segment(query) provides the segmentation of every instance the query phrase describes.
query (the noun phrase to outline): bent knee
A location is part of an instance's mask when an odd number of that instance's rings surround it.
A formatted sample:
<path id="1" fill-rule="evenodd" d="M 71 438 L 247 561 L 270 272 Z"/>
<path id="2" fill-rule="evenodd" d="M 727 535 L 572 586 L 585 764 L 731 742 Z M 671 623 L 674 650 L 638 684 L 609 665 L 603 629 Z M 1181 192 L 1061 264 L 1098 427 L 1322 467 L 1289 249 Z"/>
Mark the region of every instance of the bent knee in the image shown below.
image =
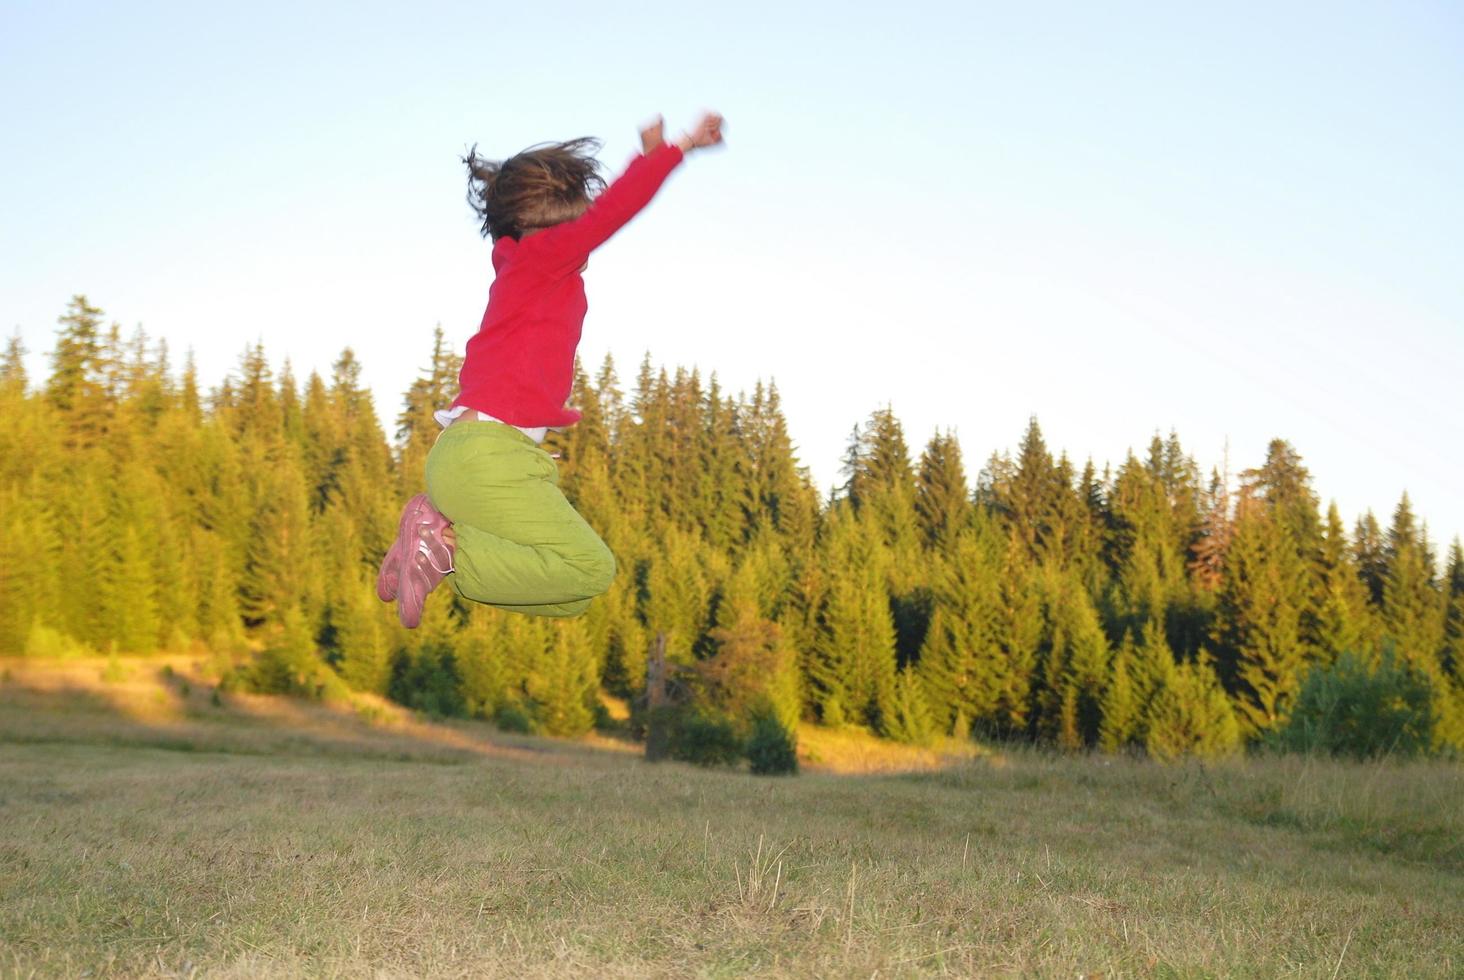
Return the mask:
<path id="1" fill-rule="evenodd" d="M 600 547 L 586 556 L 584 567 L 584 583 L 585 591 L 588 596 L 598 596 L 609 590 L 616 574 L 616 562 L 613 554 L 608 547 L 601 543 Z"/>

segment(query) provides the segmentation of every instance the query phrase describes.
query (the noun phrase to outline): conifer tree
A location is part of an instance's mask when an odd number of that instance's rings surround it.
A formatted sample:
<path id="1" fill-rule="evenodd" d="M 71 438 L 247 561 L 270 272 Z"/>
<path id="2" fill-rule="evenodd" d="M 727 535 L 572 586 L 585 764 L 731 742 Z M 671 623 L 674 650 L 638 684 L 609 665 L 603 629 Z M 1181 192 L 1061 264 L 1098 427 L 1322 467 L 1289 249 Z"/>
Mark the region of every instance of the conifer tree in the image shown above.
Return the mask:
<path id="1" fill-rule="evenodd" d="M 880 539 L 887 560 L 883 561 L 896 637 L 897 664 L 913 662 L 928 627 L 929 606 L 915 505 L 915 479 L 901 425 L 889 407 L 874 411 L 847 454 L 847 501 Z"/>
<path id="2" fill-rule="evenodd" d="M 435 717 L 455 717 L 467 714 L 468 706 L 460 665 L 462 640 L 456 602 L 446 595 L 432 595 L 426 604 L 419 626 L 411 631 L 392 627 L 398 638 L 387 692 L 392 699 Z M 517 636 L 505 640 L 503 656 L 510 658 L 520 655 L 530 658 L 540 656 L 544 647 L 542 632 L 535 634 L 525 646 L 532 648 L 522 652 Z M 539 630 L 543 621 L 517 616 Z M 520 678 L 527 676 L 527 669 L 517 673 Z"/>
<path id="3" fill-rule="evenodd" d="M 513 682 L 506 659 L 503 654 L 508 614 L 482 604 L 470 604 L 458 638 L 456 658 L 467 712 L 474 717 L 493 718 L 500 707 L 513 700 Z"/>
<path id="4" fill-rule="evenodd" d="M 338 489 L 335 482 L 344 451 L 343 420 L 339 418 L 325 383 L 318 373 L 312 371 L 305 384 L 302 430 L 297 440 L 312 514 L 320 514 Z"/>
<path id="5" fill-rule="evenodd" d="M 1392 642 L 1400 658 L 1415 669 L 1433 674 L 1437 665 L 1437 653 L 1441 649 L 1444 631 L 1444 604 L 1435 581 L 1435 568 L 1425 531 L 1416 526 L 1409 499 L 1405 492 L 1397 506 L 1387 539 L 1386 554 L 1387 562 L 1383 585 L 1382 618 L 1386 635 Z"/>
<path id="6" fill-rule="evenodd" d="M 895 676 L 895 633 L 889 605 L 881 540 L 874 528 L 872 516 L 844 507 L 831 522 L 825 553 L 830 582 L 819 614 L 819 630 L 810 665 L 810 679 L 825 724 L 855 723 L 881 729 L 890 704 Z"/>
<path id="7" fill-rule="evenodd" d="M 1213 757 L 1230 754 L 1240 746 L 1241 729 L 1216 675 L 1205 657 L 1197 661 L 1178 664 L 1155 696 L 1147 714 L 1145 746 L 1150 756 L 1167 762 L 1186 755 Z"/>
<path id="8" fill-rule="evenodd" d="M 1051 517 L 1051 532 L 1046 549 L 1046 561 L 1063 568 L 1072 568 L 1091 579 L 1091 557 L 1083 551 L 1084 545 L 1093 539 L 1090 510 L 1078 489 L 1074 470 L 1068 455 L 1063 451 L 1056 464 L 1055 481 L 1060 490 Z"/>
<path id="9" fill-rule="evenodd" d="M 1446 606 L 1443 650 L 1440 659 L 1443 670 L 1457 682 L 1464 684 L 1464 550 L 1457 536 L 1451 544 L 1444 580 L 1444 591 Z"/>
<path id="10" fill-rule="evenodd" d="M 1354 564 L 1352 552 L 1337 506 L 1334 502 L 1329 505 L 1320 553 L 1320 581 L 1322 592 L 1318 605 L 1317 638 L 1320 658 L 1329 663 L 1345 652 L 1363 653 L 1372 643 L 1373 632 L 1366 590 Z"/>
<path id="11" fill-rule="evenodd" d="M 571 402 L 581 413 L 581 420 L 564 432 L 552 432 L 545 444 L 546 450 L 559 455 L 560 487 L 572 501 L 580 497 L 580 483 L 601 473 L 608 479 L 608 465 L 611 435 L 599 397 L 580 362 L 576 358 Z"/>
<path id="12" fill-rule="evenodd" d="M 1455 536 L 1450 548 L 1441 591 L 1445 607 L 1442 646 L 1438 656 L 1438 670 L 1431 683 L 1434 717 L 1434 746 L 1456 754 L 1464 750 L 1464 551 L 1459 538 Z"/>
<path id="13" fill-rule="evenodd" d="M 767 525 L 778 532 L 792 555 L 806 557 L 811 552 L 817 528 L 818 500 L 805 471 L 800 470 L 782 410 L 777 386 L 770 383 L 765 392 L 759 383 L 749 407 L 749 432 L 756 496 L 755 527 Z"/>
<path id="14" fill-rule="evenodd" d="M 1167 682 L 1180 659 L 1167 641 L 1164 630 L 1157 622 L 1151 621 L 1138 639 L 1136 667 L 1131 677 L 1141 703 L 1149 704 L 1160 688 Z"/>
<path id="15" fill-rule="evenodd" d="M 181 384 L 179 388 L 179 401 L 178 406 L 184 417 L 196 427 L 202 422 L 202 404 L 199 391 L 195 358 L 191 348 L 186 355 Z"/>
<path id="16" fill-rule="evenodd" d="M 1042 590 L 1038 588 L 1041 572 L 1028 564 L 1026 553 L 1014 542 L 1010 542 L 1003 560 L 1002 589 L 1004 648 L 1009 665 L 1004 672 L 994 728 L 997 733 L 1005 735 L 1030 735 L 1035 728 L 1034 689 L 1038 682 L 1038 664 L 1047 631 Z"/>
<path id="17" fill-rule="evenodd" d="M 916 480 L 915 508 L 923 541 L 927 548 L 934 548 L 960 531 L 968 523 L 971 507 L 969 494 L 958 441 L 953 434 L 936 432 L 928 443 L 922 455 Z"/>
<path id="18" fill-rule="evenodd" d="M 1383 595 L 1388 565 L 1386 540 L 1374 514 L 1370 509 L 1357 522 L 1354 538 L 1354 557 L 1360 578 L 1367 590 L 1369 600 L 1374 608 L 1380 611 L 1383 604 Z"/>
<path id="19" fill-rule="evenodd" d="M 919 669 L 936 728 L 962 737 L 974 724 L 990 730 L 1004 727 L 1000 710 L 1004 693 L 1013 689 L 1015 665 L 1006 645 L 1009 641 L 1002 588 L 1003 541 L 991 521 L 983 513 L 967 528 L 956 532 L 945 555 L 936 564 L 933 583 L 934 611 L 919 658 Z"/>
<path id="20" fill-rule="evenodd" d="M 1069 506 L 1073 512 L 1075 525 L 1070 544 L 1070 559 L 1082 578 L 1089 593 L 1096 601 L 1110 591 L 1110 571 L 1103 559 L 1109 548 L 1108 492 L 1109 488 L 1108 471 L 1100 478 L 1090 457 L 1086 462 L 1079 478 L 1073 501 Z"/>
<path id="21" fill-rule="evenodd" d="M 221 653 L 232 653 L 243 644 L 243 627 L 238 598 L 238 578 L 237 565 L 231 558 L 227 543 L 218 535 L 202 528 L 193 528 L 190 549 L 193 564 L 199 576 L 197 617 L 199 636 L 211 649 Z"/>
<path id="22" fill-rule="evenodd" d="M 339 653 L 336 669 L 349 686 L 355 690 L 378 694 L 385 694 L 390 678 L 389 631 L 380 614 L 383 607 L 375 601 L 369 584 L 362 578 L 350 581 L 332 611 L 332 619 L 336 629 L 336 643 Z"/>
<path id="23" fill-rule="evenodd" d="M 758 615 L 755 599 L 739 587 L 736 596 L 729 599 L 723 623 L 711 632 L 715 653 L 697 664 L 697 671 L 705 696 L 712 707 L 741 727 L 749 725 L 760 711 L 771 711 L 785 728 L 791 729 L 797 722 L 801 702 L 796 655 L 788 646 L 778 625 Z"/>
<path id="24" fill-rule="evenodd" d="M 322 584 L 315 573 L 309 530 L 308 504 L 301 469 L 293 451 L 282 447 L 265 471 L 255 475 L 257 495 L 249 520 L 242 574 L 240 578 L 241 611 L 249 624 L 281 623 L 284 612 L 292 608 L 311 619 L 316 604 L 312 600 L 309 613 L 301 608 L 302 601 L 314 598 Z"/>
<path id="25" fill-rule="evenodd" d="M 25 349 L 17 332 L 8 339 L 4 353 L 0 355 L 0 398 L 4 399 L 7 408 L 13 409 L 23 399 L 28 387 L 28 378 L 24 362 Z"/>
<path id="26" fill-rule="evenodd" d="M 1302 614 L 1310 594 L 1306 568 L 1285 528 L 1260 501 L 1244 493 L 1241 498 L 1220 592 L 1215 640 L 1222 654 L 1222 666 L 1236 696 L 1239 719 L 1248 736 L 1276 727 L 1284 718 L 1312 652 L 1304 644 L 1301 633 Z"/>
<path id="27" fill-rule="evenodd" d="M 667 530 L 660 550 L 650 560 L 641 604 L 643 618 L 651 637 L 661 632 L 667 636 L 667 657 L 674 662 L 689 663 L 709 624 L 711 600 L 718 578 L 714 565 L 714 555 L 697 535 L 672 526 Z"/>
<path id="28" fill-rule="evenodd" d="M 617 695 L 629 697 L 641 692 L 644 688 L 646 660 L 651 634 L 636 612 L 635 588 L 630 575 L 622 574 L 617 576 L 610 592 L 598 601 L 603 607 L 605 619 L 602 665 L 603 679 L 606 688 Z"/>
<path id="29" fill-rule="evenodd" d="M 918 552 L 918 536 L 915 504 L 915 479 L 901 425 L 890 407 L 873 411 L 863 430 L 856 428 L 857 438 L 846 455 L 847 499 L 857 511 L 867 511 L 888 552 L 894 560 L 890 564 L 892 590 L 905 592 L 914 584 L 911 576 Z"/>
<path id="30" fill-rule="evenodd" d="M 253 437 L 260 445 L 271 446 L 284 443 L 284 418 L 272 372 L 261 341 L 247 346 L 241 356 L 236 378 L 228 393 L 227 413 L 237 437 Z"/>
<path id="31" fill-rule="evenodd" d="M 1251 488 L 1251 495 L 1265 501 L 1278 525 L 1289 537 L 1303 558 L 1311 558 L 1319 548 L 1322 536 L 1317 497 L 1310 485 L 1310 474 L 1295 449 L 1284 440 L 1276 439 L 1269 444 L 1265 463 L 1257 469 L 1244 471 L 1241 475 L 1242 483 Z"/>
<path id="32" fill-rule="evenodd" d="M 294 445 L 299 445 L 302 441 L 305 427 L 299 387 L 295 379 L 291 362 L 286 358 L 277 382 L 278 390 L 278 402 L 282 432 L 285 440 Z"/>
<path id="33" fill-rule="evenodd" d="M 1109 666 L 1107 682 L 1101 701 L 1101 719 L 1098 743 L 1105 751 L 1116 752 L 1142 739 L 1142 721 L 1144 706 L 1136 690 L 1134 679 L 1137 658 L 1131 634 L 1126 631 L 1113 655 Z"/>
<path id="34" fill-rule="evenodd" d="M 112 405 L 107 387 L 107 367 L 109 359 L 101 327 L 103 311 L 90 305 L 85 296 L 77 295 L 72 298 L 67 311 L 59 320 L 61 326 L 52 355 L 52 373 L 46 385 L 46 398 L 70 433 L 72 446 L 84 448 L 95 444 L 109 430 Z"/>
<path id="35" fill-rule="evenodd" d="M 577 736 L 589 731 L 594 723 L 593 706 L 597 679 L 596 663 L 579 619 L 559 619 L 550 621 L 540 630 L 544 640 L 543 652 L 537 659 L 525 683 L 525 691 L 536 704 L 543 732 L 558 736 Z"/>
<path id="36" fill-rule="evenodd" d="M 197 615 L 200 604 L 198 571 L 188 545 L 187 527 L 170 512 L 170 497 L 159 486 L 155 496 L 159 508 L 139 531 L 145 536 L 150 529 L 154 535 L 150 550 L 151 576 L 159 620 L 159 633 L 169 649 L 176 651 L 187 649 L 200 634 Z"/>
<path id="37" fill-rule="evenodd" d="M 1070 573 L 1062 573 L 1053 570 L 1047 588 L 1047 627 L 1038 656 L 1037 725 L 1039 733 L 1065 748 L 1074 749 L 1093 744 L 1097 740 L 1101 718 L 1101 704 L 1110 655 L 1097 614 L 1080 582 Z"/>
<path id="38" fill-rule="evenodd" d="M 1195 540 L 1191 548 L 1189 566 L 1192 582 L 1201 590 L 1212 593 L 1219 588 L 1222 578 L 1222 571 L 1232 532 L 1228 479 L 1228 463 L 1226 471 L 1212 470 L 1208 491 L 1201 498 L 1201 520 Z"/>
<path id="39" fill-rule="evenodd" d="M 59 476 L 67 455 L 50 405 L 45 398 L 29 392 L 20 337 L 12 337 L 0 365 L 0 465 L 0 653 L 23 651 L 34 622 L 52 630 L 62 627 L 58 560 L 63 544 L 55 535 L 35 536 L 35 528 L 66 526 L 56 521 L 52 494 L 45 487 Z"/>
<path id="40" fill-rule="evenodd" d="M 1062 497 L 1072 488 L 1064 486 L 1057 465 L 1048 451 L 1035 416 L 1030 419 L 1015 464 L 994 458 L 985 475 L 986 488 L 978 495 L 988 499 L 1029 561 L 1041 562 L 1051 548 L 1055 524 L 1062 506 Z"/>
<path id="41" fill-rule="evenodd" d="M 931 742 L 936 732 L 936 726 L 921 682 L 913 669 L 908 666 L 899 671 L 894 683 L 887 715 L 884 721 L 883 734 L 896 741 L 914 745 L 924 745 Z"/>
<path id="42" fill-rule="evenodd" d="M 0 653 L 20 653 L 25 649 L 28 637 L 37 625 L 54 630 L 75 640 L 92 639 L 85 626 L 68 620 L 66 598 L 78 589 L 63 589 L 61 562 L 63 543 L 48 535 L 36 538 L 34 528 L 60 526 L 54 516 L 58 511 L 42 488 L 42 481 L 33 478 L 0 488 Z"/>
<path id="43" fill-rule="evenodd" d="M 457 393 L 461 359 L 446 342 L 444 333 L 440 324 L 434 328 L 433 343 L 427 366 L 411 384 L 404 397 L 402 411 L 398 414 L 395 433 L 399 449 L 400 494 L 409 496 L 422 491 L 422 473 L 426 457 L 441 429 L 432 415 L 436 410 L 447 409 Z"/>
<path id="44" fill-rule="evenodd" d="M 1140 633 L 1151 618 L 1163 623 L 1167 609 L 1183 586 L 1185 541 L 1178 530 L 1163 479 L 1153 464 L 1145 466 L 1131 454 L 1119 471 L 1109 498 L 1108 560 L 1114 577 L 1108 603 L 1111 634 L 1120 636 L 1124 630 Z M 1163 451 L 1156 438 L 1156 452 Z"/>
<path id="45" fill-rule="evenodd" d="M 699 440 L 702 445 L 699 461 L 701 471 L 697 494 L 698 513 L 708 544 L 717 550 L 727 551 L 744 543 L 757 506 L 757 489 L 753 472 L 754 462 L 744 434 L 740 408 L 731 398 L 722 399 L 717 379 L 713 374 L 703 405 L 703 430 Z"/>
<path id="46" fill-rule="evenodd" d="M 595 377 L 593 386 L 597 393 L 604 415 L 604 423 L 608 432 L 612 437 L 619 429 L 626 410 L 624 396 L 619 386 L 619 381 L 612 355 L 607 352 Z"/>

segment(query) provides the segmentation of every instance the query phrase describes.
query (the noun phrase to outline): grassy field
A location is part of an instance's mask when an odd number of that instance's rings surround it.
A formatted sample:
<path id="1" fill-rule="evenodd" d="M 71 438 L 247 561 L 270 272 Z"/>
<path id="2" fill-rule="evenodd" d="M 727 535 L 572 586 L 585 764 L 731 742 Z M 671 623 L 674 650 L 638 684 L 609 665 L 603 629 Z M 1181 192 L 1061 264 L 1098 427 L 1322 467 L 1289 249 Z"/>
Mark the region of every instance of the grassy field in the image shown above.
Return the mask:
<path id="1" fill-rule="evenodd" d="M 609 738 L 571 743 L 503 735 L 482 724 L 429 724 L 376 701 L 336 707 L 214 693 L 204 669 L 181 660 L 42 665 L 0 660 L 0 975 L 11 976 L 974 976 L 1458 976 L 1464 969 L 1464 769 L 1443 763 L 1348 764 L 1292 758 L 1166 768 L 1138 761 L 995 749 L 912 752 L 849 735 L 805 732 L 806 774 L 787 780 L 643 763 L 633 747 Z"/>

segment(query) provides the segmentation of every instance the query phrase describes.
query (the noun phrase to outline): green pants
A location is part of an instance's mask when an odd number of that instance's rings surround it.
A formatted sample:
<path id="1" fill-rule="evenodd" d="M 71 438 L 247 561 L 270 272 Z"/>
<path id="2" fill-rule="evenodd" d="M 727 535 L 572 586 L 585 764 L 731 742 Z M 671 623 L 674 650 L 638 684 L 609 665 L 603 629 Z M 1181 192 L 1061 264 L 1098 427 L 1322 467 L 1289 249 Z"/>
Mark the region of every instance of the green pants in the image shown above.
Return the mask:
<path id="1" fill-rule="evenodd" d="M 615 573 L 615 558 L 597 534 L 572 507 L 559 489 L 555 459 L 516 428 L 497 422 L 475 421 L 455 423 L 442 433 L 426 460 L 426 488 L 431 501 L 453 524 L 458 543 L 454 556 L 455 572 L 448 579 L 455 591 L 468 599 L 512 611 L 541 616 L 575 616 L 585 611 L 591 598 L 607 591 Z"/>

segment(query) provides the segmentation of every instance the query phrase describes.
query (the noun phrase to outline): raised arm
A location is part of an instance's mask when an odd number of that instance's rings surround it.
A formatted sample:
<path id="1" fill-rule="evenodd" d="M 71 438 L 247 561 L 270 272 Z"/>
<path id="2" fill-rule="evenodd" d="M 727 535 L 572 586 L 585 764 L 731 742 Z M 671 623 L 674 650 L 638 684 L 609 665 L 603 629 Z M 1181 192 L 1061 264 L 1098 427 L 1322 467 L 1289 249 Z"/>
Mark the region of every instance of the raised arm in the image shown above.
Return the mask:
<path id="1" fill-rule="evenodd" d="M 590 205 L 581 217 L 545 230 L 540 235 L 540 247 L 554 251 L 566 263 L 576 268 L 584 262 L 592 251 L 607 240 L 649 203 L 671 172 L 692 149 L 721 143 L 722 117 L 709 112 L 694 129 L 673 143 L 663 142 L 660 119 L 641 132 L 643 153 L 632 160 L 623 174 L 612 182 Z"/>

